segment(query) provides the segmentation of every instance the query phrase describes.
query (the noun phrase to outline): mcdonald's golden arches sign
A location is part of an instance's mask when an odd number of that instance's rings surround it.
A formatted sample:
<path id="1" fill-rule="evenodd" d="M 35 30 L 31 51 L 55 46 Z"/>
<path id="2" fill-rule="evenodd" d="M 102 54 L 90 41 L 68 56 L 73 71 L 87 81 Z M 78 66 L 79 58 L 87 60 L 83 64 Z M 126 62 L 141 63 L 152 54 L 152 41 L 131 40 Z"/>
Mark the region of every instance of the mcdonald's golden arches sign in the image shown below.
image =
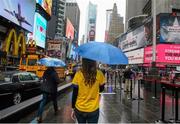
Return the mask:
<path id="1" fill-rule="evenodd" d="M 16 29 L 11 29 L 8 34 L 5 40 L 3 47 L 3 52 L 4 50 L 7 54 L 8 55 L 10 51 L 10 48 L 11 44 L 13 48 L 12 49 L 12 54 L 13 56 L 17 56 L 20 55 L 25 54 L 26 48 L 26 44 L 25 37 L 23 32 L 20 32 L 18 35 L 15 30 Z M 21 50 L 18 49 L 21 47 Z"/>

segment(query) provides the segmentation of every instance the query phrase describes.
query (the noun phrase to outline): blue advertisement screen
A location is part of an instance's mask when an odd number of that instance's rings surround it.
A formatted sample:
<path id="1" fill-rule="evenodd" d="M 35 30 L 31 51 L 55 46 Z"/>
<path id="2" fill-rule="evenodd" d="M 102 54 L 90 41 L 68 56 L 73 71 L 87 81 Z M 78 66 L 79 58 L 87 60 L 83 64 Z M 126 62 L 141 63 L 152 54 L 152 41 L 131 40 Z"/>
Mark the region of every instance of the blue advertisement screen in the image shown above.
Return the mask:
<path id="1" fill-rule="evenodd" d="M 160 42 L 176 43 L 180 43 L 180 16 L 173 16 L 167 15 L 164 15 L 160 16 Z"/>
<path id="2" fill-rule="evenodd" d="M 40 47 L 45 48 L 46 34 L 47 22 L 40 14 L 36 13 L 35 15 L 35 19 L 34 23 L 35 21 L 34 30 L 34 40 L 36 41 L 36 45 Z"/>

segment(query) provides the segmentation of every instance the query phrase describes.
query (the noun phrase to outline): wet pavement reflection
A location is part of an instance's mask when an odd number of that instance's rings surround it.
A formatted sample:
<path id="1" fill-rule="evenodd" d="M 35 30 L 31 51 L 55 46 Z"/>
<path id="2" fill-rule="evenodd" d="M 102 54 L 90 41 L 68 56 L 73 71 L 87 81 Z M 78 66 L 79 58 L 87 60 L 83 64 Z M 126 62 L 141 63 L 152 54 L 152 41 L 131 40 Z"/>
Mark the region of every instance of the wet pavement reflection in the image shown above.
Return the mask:
<path id="1" fill-rule="evenodd" d="M 145 89 L 144 90 L 144 85 L 141 85 L 141 97 L 145 99 L 143 100 L 134 100 L 130 99 L 130 93 L 128 92 L 124 92 L 121 88 L 117 86 L 118 87 L 110 86 L 106 87 L 104 93 L 101 94 L 100 109 L 100 115 L 99 122 L 102 123 L 153 123 L 161 118 L 161 101 L 160 94 L 159 92 L 158 96 L 160 99 L 152 99 L 153 94 L 152 92 Z M 61 108 L 59 114 L 55 116 L 54 114 L 53 107 L 51 102 L 46 105 L 46 108 L 44 114 L 43 122 L 48 123 L 74 123 L 74 122 L 71 118 L 71 97 L 72 93 L 71 89 L 69 89 L 58 97 L 58 103 Z M 172 99 L 171 95 L 166 95 L 166 112 L 165 110 L 166 115 L 165 119 L 172 119 L 174 113 L 172 109 Z M 37 111 L 34 111 L 27 116 L 21 119 L 19 122 L 23 123 L 21 122 L 27 123 L 32 122 L 36 115 Z M 137 92 L 136 88 L 137 82 L 136 84 L 133 89 L 134 89 L 133 93 L 132 94 L 133 97 L 137 97 Z M 124 84 L 121 85 L 124 86 Z"/>

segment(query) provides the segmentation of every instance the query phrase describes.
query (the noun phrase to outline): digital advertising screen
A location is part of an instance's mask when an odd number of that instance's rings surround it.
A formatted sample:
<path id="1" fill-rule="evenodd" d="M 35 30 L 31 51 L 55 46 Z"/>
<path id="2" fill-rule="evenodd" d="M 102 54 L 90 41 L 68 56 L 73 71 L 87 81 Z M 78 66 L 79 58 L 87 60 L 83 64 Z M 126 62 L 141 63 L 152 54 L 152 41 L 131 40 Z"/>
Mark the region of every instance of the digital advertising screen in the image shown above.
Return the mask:
<path id="1" fill-rule="evenodd" d="M 158 44 L 156 47 L 156 62 L 163 63 L 169 63 L 180 64 L 180 45 L 176 44 Z M 146 47 L 144 50 L 144 63 L 151 63 L 152 61 L 152 56 L 153 52 L 152 51 L 152 47 L 150 46 L 151 47 Z"/>
<path id="2" fill-rule="evenodd" d="M 67 18 L 66 27 L 66 37 L 71 39 L 72 41 L 74 38 L 74 28 L 70 20 Z"/>
<path id="3" fill-rule="evenodd" d="M 164 14 L 160 15 L 160 42 L 162 43 L 166 42 L 171 43 L 180 43 L 180 16 L 173 16 L 169 14 Z"/>
<path id="4" fill-rule="evenodd" d="M 7 19 L 21 27 L 31 32 L 33 31 L 34 20 L 35 8 L 36 2 L 33 0 L 1 0 L 0 7 L 0 16 L 1 16 Z"/>
<path id="5" fill-rule="evenodd" d="M 77 43 L 73 42 L 75 43 L 72 43 L 70 50 L 69 58 L 74 59 L 72 60 L 76 60 L 78 56 L 77 52 L 75 52 L 75 50 L 78 46 Z"/>
<path id="6" fill-rule="evenodd" d="M 35 17 L 34 21 L 35 19 L 34 24 L 34 34 L 33 32 L 34 36 L 33 34 L 34 38 L 35 42 L 36 40 L 36 45 L 40 47 L 45 48 L 46 34 L 47 24 L 47 20 L 46 22 L 45 18 L 42 17 L 39 13 L 35 13 Z"/>
<path id="7" fill-rule="evenodd" d="M 42 6 L 43 9 L 50 15 L 51 15 L 52 1 L 53 0 L 36 0 L 37 3 Z"/>

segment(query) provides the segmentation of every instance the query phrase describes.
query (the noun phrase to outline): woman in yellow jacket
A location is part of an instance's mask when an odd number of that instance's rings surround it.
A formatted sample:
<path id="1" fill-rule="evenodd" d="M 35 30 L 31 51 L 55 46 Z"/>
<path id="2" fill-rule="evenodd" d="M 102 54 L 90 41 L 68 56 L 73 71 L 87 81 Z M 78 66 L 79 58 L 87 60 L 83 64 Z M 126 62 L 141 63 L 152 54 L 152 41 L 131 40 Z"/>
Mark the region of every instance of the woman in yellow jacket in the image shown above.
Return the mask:
<path id="1" fill-rule="evenodd" d="M 72 115 L 74 118 L 74 114 L 77 119 L 78 123 L 98 123 L 99 115 L 99 105 L 100 97 L 99 93 L 103 91 L 104 89 L 105 78 L 102 72 L 96 68 L 96 63 L 95 61 L 83 58 L 82 61 L 82 68 L 77 72 L 76 73 L 73 80 L 72 81 L 73 86 L 72 103 L 72 109 L 73 107 Z"/>

